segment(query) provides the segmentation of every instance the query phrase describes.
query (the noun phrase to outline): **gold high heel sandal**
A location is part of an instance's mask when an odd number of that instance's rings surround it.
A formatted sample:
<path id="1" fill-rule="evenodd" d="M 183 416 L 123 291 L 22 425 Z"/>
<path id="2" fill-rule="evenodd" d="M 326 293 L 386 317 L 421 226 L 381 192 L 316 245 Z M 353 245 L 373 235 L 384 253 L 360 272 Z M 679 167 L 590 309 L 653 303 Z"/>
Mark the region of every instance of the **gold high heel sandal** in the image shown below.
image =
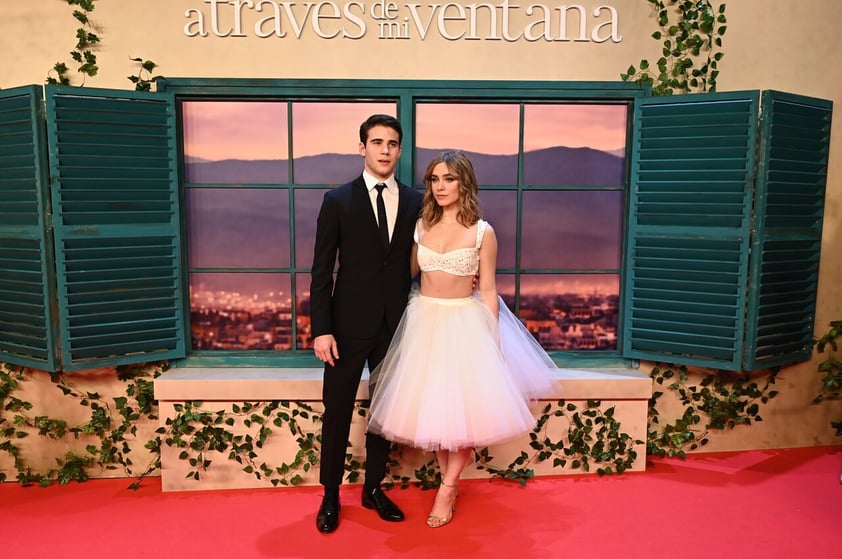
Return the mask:
<path id="1" fill-rule="evenodd" d="M 455 509 L 456 498 L 458 497 L 458 483 L 454 484 L 448 484 L 443 481 L 442 480 L 441 485 L 447 487 L 455 488 L 451 501 L 449 514 L 445 517 L 441 517 L 430 514 L 427 519 L 426 522 L 429 527 L 434 528 L 442 527 L 451 522 Z"/>

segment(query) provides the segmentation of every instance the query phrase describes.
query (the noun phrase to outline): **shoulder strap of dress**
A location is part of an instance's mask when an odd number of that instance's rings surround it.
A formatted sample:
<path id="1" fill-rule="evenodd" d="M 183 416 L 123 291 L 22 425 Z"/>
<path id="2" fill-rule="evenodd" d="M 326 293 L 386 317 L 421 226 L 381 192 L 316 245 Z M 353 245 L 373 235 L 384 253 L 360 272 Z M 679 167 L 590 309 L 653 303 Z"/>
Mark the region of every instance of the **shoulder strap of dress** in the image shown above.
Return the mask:
<path id="1" fill-rule="evenodd" d="M 415 243 L 420 243 L 419 228 L 420 227 L 422 223 L 422 219 L 420 217 L 416 222 L 414 230 L 413 238 Z"/>
<path id="2" fill-rule="evenodd" d="M 489 223 L 480 219 L 477 223 L 477 233 L 475 249 L 479 249 L 481 246 L 484 233 Z"/>

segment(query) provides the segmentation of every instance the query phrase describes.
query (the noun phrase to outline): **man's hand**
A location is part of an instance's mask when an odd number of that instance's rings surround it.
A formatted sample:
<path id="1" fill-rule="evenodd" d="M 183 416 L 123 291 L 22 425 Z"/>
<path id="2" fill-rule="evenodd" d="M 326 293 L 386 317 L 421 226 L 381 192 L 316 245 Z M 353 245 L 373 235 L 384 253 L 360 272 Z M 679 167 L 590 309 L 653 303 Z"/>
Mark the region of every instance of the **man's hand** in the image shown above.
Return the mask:
<path id="1" fill-rule="evenodd" d="M 326 334 L 314 338 L 314 355 L 320 360 L 331 366 L 334 366 L 334 360 L 339 358 L 338 347 L 335 339 L 332 334 Z"/>

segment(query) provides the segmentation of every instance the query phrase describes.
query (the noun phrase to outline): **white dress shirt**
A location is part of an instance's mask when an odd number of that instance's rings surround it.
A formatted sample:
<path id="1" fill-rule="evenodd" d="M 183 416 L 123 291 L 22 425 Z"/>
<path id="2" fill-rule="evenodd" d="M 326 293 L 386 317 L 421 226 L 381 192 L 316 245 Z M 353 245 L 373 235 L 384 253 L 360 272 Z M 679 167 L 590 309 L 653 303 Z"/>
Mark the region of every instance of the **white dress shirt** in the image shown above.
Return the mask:
<path id="1" fill-rule="evenodd" d="M 377 222 L 377 191 L 375 187 L 378 183 L 382 182 L 386 184 L 386 188 L 383 191 L 383 197 L 386 209 L 388 230 L 390 239 L 392 237 L 395 225 L 399 199 L 397 183 L 393 175 L 383 182 L 363 170 L 363 177 L 367 187 L 375 219 Z"/>

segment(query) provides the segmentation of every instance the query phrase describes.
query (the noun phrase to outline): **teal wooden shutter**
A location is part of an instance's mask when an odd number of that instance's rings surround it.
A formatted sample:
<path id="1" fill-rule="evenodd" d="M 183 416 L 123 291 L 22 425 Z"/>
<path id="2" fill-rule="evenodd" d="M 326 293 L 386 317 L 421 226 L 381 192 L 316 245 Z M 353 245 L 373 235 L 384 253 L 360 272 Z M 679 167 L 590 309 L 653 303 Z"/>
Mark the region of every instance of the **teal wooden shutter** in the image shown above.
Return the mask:
<path id="1" fill-rule="evenodd" d="M 750 234 L 751 194 L 754 169 L 759 92 L 741 92 L 728 94 L 705 94 L 637 99 L 635 106 L 629 200 L 629 219 L 625 260 L 623 328 L 622 334 L 623 352 L 627 357 L 735 370 L 741 368 Z"/>
<path id="2" fill-rule="evenodd" d="M 640 99 L 636 101 L 629 198 L 630 205 L 624 280 L 623 349 L 627 357 L 736 370 L 756 370 L 810 359 L 812 347 L 832 107 L 831 102 L 775 92 L 760 91 Z"/>
<path id="3" fill-rule="evenodd" d="M 53 307 L 55 279 L 51 259 L 52 249 L 48 218 L 49 192 L 41 86 L 29 86 L 0 91 L 0 361 L 55 372 L 57 353 Z"/>
<path id="4" fill-rule="evenodd" d="M 174 102 L 172 95 L 50 86 L 45 90 L 54 219 L 58 301 L 63 369 L 72 370 L 181 357 L 185 356 L 184 302 L 180 260 L 181 248 L 180 218 L 177 191 Z"/>
<path id="5" fill-rule="evenodd" d="M 830 135 L 832 102 L 771 91 L 763 93 L 758 175 L 756 184 L 751 262 L 751 282 L 746 351 L 744 367 L 748 370 L 778 366 L 809 359 L 812 349 Z"/>

